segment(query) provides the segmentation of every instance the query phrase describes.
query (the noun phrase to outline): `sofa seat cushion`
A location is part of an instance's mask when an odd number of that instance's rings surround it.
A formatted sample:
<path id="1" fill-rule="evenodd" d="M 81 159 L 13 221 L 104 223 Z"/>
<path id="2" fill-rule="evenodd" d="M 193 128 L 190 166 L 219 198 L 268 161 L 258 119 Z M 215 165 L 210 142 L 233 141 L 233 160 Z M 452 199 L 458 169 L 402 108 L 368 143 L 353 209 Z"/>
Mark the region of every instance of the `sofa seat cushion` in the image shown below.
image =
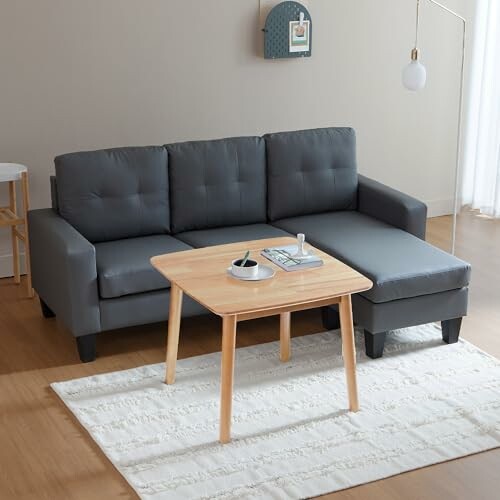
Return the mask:
<path id="1" fill-rule="evenodd" d="M 290 234 L 280 229 L 268 224 L 249 224 L 251 225 L 234 226 L 205 230 L 191 231 L 177 234 L 175 237 L 196 248 L 246 241 L 290 236 Z"/>
<path id="2" fill-rule="evenodd" d="M 170 284 L 150 263 L 150 257 L 163 254 L 192 249 L 188 245 L 168 235 L 149 236 L 112 241 L 95 244 L 97 269 L 99 288 L 101 298 L 113 298 L 138 293 L 168 288 Z"/>
<path id="3" fill-rule="evenodd" d="M 292 233 L 303 232 L 306 236 L 306 241 L 344 262 L 371 279 L 374 285 L 372 289 L 361 294 L 372 302 L 380 303 L 462 288 L 468 285 L 470 277 L 470 265 L 404 231 L 356 211 L 341 211 L 286 219 L 275 222 L 276 226 Z"/>

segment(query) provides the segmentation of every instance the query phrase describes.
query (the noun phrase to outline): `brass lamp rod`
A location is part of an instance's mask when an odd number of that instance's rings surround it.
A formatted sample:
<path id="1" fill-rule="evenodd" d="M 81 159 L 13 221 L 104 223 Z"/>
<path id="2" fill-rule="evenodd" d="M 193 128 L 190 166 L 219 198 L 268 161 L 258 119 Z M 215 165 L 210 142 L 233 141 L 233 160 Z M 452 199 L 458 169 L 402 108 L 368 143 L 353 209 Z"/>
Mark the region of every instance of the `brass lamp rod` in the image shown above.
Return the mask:
<path id="1" fill-rule="evenodd" d="M 450 14 L 459 19 L 464 23 L 466 23 L 466 19 L 457 13 L 440 3 L 435 0 L 426 0 Z M 418 36 L 419 32 L 420 12 L 420 0 L 417 0 L 416 5 L 416 20 L 415 39 L 415 43 L 414 47 L 418 49 Z"/>
<path id="2" fill-rule="evenodd" d="M 435 0 L 426 0 L 430 3 L 434 5 L 458 19 L 462 22 L 463 28 L 461 67 L 459 94 L 458 122 L 457 139 L 456 160 L 455 175 L 454 201 L 453 212 L 453 219 L 452 238 L 451 253 L 455 255 L 457 218 L 459 207 L 460 173 L 460 165 L 462 148 L 461 144 L 462 132 L 463 99 L 465 74 L 464 70 L 465 66 L 466 40 L 466 19 L 462 16 Z M 417 13 L 416 26 L 415 49 L 417 49 L 420 11 L 420 0 L 417 0 Z M 412 58 L 418 58 L 418 49 L 414 52 L 412 52 Z"/>
<path id="3" fill-rule="evenodd" d="M 466 23 L 466 19 L 462 16 L 450 9 L 444 5 L 434 0 L 426 0 L 433 4 L 445 11 L 451 14 L 459 19 L 465 23 Z M 417 0 L 418 2 L 421 0 Z"/>

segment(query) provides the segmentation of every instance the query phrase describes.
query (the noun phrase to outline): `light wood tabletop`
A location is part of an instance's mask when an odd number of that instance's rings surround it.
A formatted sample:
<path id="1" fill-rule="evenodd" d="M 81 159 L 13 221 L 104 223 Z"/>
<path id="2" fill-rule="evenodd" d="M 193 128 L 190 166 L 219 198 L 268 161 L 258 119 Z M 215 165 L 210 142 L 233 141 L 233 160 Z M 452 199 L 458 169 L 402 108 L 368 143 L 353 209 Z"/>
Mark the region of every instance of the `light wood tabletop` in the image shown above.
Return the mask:
<path id="1" fill-rule="evenodd" d="M 230 439 L 232 396 L 237 322 L 272 315 L 280 315 L 280 359 L 284 362 L 289 360 L 291 353 L 290 334 L 291 312 L 330 305 L 339 304 L 344 361 L 346 373 L 350 411 L 357 411 L 359 407 L 356 382 L 354 334 L 352 317 L 351 294 L 371 289 L 372 284 L 369 279 L 340 261 L 309 245 L 309 249 L 323 260 L 323 266 L 290 272 L 281 269 L 259 254 L 264 248 L 294 244 L 297 239 L 284 237 L 223 245 L 172 253 L 151 258 L 151 264 L 171 282 L 165 383 L 172 385 L 175 381 L 175 371 L 178 347 L 183 293 L 188 295 L 214 313 L 223 318 L 221 374 L 221 409 L 220 442 L 227 443 Z M 270 280 L 256 281 L 242 281 L 234 278 L 226 272 L 232 261 L 244 255 L 249 249 L 251 258 L 276 270 L 276 276 Z"/>
<path id="2" fill-rule="evenodd" d="M 297 243 L 295 238 L 284 237 L 222 245 L 172 253 L 151 258 L 152 265 L 173 283 L 180 287 L 184 292 L 211 311 L 220 316 L 260 311 L 325 299 L 350 293 L 355 293 L 369 289 L 372 285 L 371 281 L 345 264 L 323 252 L 308 245 L 325 263 L 321 267 L 290 272 L 285 271 L 259 254 L 265 248 Z M 260 281 L 239 281 L 226 273 L 233 260 L 243 256 L 246 250 L 250 250 L 250 258 L 275 269 L 277 274 L 273 279 Z"/>

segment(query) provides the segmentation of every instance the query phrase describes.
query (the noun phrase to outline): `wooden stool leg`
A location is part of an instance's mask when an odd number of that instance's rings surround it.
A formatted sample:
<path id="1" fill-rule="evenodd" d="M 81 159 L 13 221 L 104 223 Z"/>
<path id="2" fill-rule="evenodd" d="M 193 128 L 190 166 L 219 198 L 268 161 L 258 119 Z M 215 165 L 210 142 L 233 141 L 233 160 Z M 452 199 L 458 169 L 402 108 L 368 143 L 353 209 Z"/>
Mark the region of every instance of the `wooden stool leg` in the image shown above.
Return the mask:
<path id="1" fill-rule="evenodd" d="M 290 359 L 291 349 L 291 341 L 290 337 L 291 331 L 291 312 L 280 313 L 280 358 L 282 362 L 286 362 Z"/>
<path id="2" fill-rule="evenodd" d="M 176 363 L 177 359 L 180 325 L 181 318 L 183 291 L 176 284 L 172 283 L 170 291 L 170 301 L 168 325 L 167 356 L 166 359 L 166 384 L 173 384 L 175 381 Z"/>
<path id="3" fill-rule="evenodd" d="M 224 444 L 230 442 L 231 438 L 231 426 L 232 402 L 235 351 L 236 336 L 237 318 L 234 316 L 223 316 L 222 352 L 221 367 L 221 395 L 220 418 L 220 442 Z"/>
<path id="4" fill-rule="evenodd" d="M 34 297 L 33 287 L 32 289 L 31 270 L 30 252 L 29 241 L 28 220 L 29 200 L 29 189 L 28 176 L 27 172 L 23 172 L 22 175 L 23 208 L 24 228 L 24 234 L 25 260 L 26 266 L 27 288 L 29 297 Z"/>
<path id="5" fill-rule="evenodd" d="M 353 324 L 351 298 L 350 294 L 342 297 L 339 308 L 340 312 L 341 331 L 342 341 L 342 347 L 347 383 L 349 402 L 349 407 L 351 411 L 356 412 L 359 410 L 356 375 L 356 356 Z"/>
<path id="6" fill-rule="evenodd" d="M 11 229 L 12 251 L 13 255 L 13 268 L 14 282 L 18 284 L 20 281 L 20 273 L 19 250 L 19 241 L 16 232 L 15 226 L 12 226 Z M 14 181 L 9 181 L 9 207 L 12 212 L 17 216 L 16 186 Z"/>

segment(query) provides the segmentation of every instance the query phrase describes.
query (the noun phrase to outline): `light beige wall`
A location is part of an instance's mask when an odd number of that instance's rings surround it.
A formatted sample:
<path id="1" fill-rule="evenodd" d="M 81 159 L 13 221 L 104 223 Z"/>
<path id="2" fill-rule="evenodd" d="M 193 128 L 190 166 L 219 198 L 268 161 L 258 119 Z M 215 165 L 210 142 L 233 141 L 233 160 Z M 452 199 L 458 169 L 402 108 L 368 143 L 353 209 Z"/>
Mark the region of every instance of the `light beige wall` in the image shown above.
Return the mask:
<path id="1" fill-rule="evenodd" d="M 0 161 L 22 162 L 30 167 L 32 206 L 49 206 L 49 175 L 53 170 L 53 156 L 69 151 L 126 145 L 158 144 L 173 141 L 347 124 L 358 130 L 359 168 L 364 173 L 426 200 L 436 209 L 448 208 L 452 195 L 460 37 L 459 25 L 452 19 L 426 4 L 422 11 L 421 50 L 430 75 L 427 88 L 419 94 L 411 94 L 400 86 L 400 69 L 407 62 L 412 45 L 415 1 L 411 0 L 307 0 L 314 22 L 314 51 L 311 59 L 267 61 L 260 57 L 259 0 L 0 0 Z M 461 9 L 468 0 L 449 0 L 448 5 Z M 1 238 L 0 255 L 9 253 L 7 239 Z M 261 0 L 264 7 L 276 1 Z"/>

